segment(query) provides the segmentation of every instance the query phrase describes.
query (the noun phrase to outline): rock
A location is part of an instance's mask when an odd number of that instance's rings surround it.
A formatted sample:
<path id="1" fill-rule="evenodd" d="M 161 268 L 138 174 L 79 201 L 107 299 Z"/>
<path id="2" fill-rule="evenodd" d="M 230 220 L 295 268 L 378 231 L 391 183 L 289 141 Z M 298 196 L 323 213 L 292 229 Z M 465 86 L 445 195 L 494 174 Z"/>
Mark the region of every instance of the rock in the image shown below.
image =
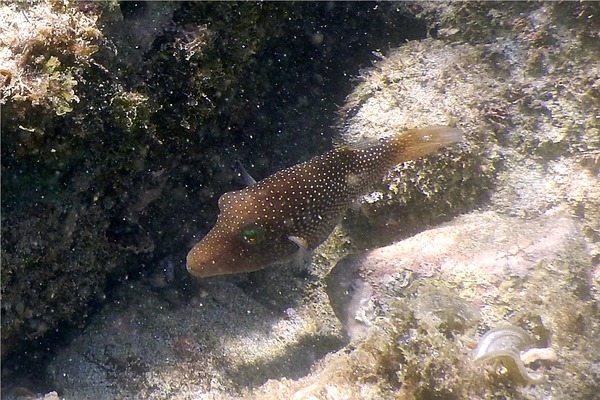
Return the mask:
<path id="1" fill-rule="evenodd" d="M 431 301 L 432 293 L 425 297 L 420 291 L 418 282 L 430 281 L 446 287 L 446 292 L 452 291 L 459 298 L 469 303 L 470 310 L 457 317 L 465 319 L 477 319 L 482 315 L 488 324 L 495 322 L 498 316 L 485 314 L 485 308 L 491 306 L 490 300 L 504 298 L 517 287 L 522 287 L 535 276 L 541 282 L 552 273 L 561 273 L 567 275 L 566 279 L 576 282 L 589 282 L 592 272 L 586 268 L 586 244 L 574 220 L 563 212 L 555 211 L 534 220 L 524 220 L 488 211 L 461 216 L 448 223 L 392 245 L 376 249 L 363 254 L 346 257 L 335 266 L 327 278 L 327 290 L 333 307 L 352 339 L 364 337 L 368 327 L 374 325 L 379 314 L 373 305 L 387 314 L 398 296 L 420 296 L 419 302 Z M 433 326 L 439 326 L 442 322 L 435 315 L 436 304 L 425 305 L 423 309 L 416 310 L 420 320 L 428 319 Z M 555 263 L 560 259 L 560 266 Z"/>
<path id="2" fill-rule="evenodd" d="M 391 42 L 390 31 L 398 44 L 407 39 L 394 28 L 401 21 L 418 25 L 409 35 L 424 33 L 422 24 L 389 4 L 374 9 L 365 3 L 308 5 L 283 3 L 131 2 L 89 2 L 45 0 L 33 2 L 3 2 L 0 6 L 0 101 L 2 105 L 2 306 L 2 359 L 7 371 L 39 365 L 58 341 L 81 329 L 118 286 L 149 275 L 162 274 L 163 265 L 176 262 L 175 280 L 189 279 L 181 263 L 192 244 L 208 230 L 217 212 L 217 198 L 224 192 L 242 187 L 231 167 L 236 159 L 243 159 L 257 179 L 330 148 L 333 131 L 329 127 L 335 105 L 343 100 L 343 91 L 324 87 L 351 87 L 344 70 L 352 71 L 371 57 L 372 48 Z M 352 57 L 339 57 L 346 52 L 339 40 L 357 45 Z"/>
<path id="3" fill-rule="evenodd" d="M 108 309 L 95 317 L 82 335 L 60 353 L 49 365 L 46 374 L 59 390 L 62 399 L 110 399 L 126 397 L 134 392 L 143 397 L 151 397 L 181 399 L 199 396 L 213 398 L 229 395 L 261 385 L 268 379 L 302 377 L 316 361 L 342 345 L 340 332 L 325 297 L 320 303 L 299 304 L 300 292 L 281 295 L 281 304 L 266 304 L 261 302 L 260 293 L 246 293 L 237 286 L 222 279 L 216 279 L 196 292 L 182 294 L 170 288 L 158 291 L 151 290 L 138 282 L 120 292 L 116 307 Z M 288 290 L 289 286 L 274 286 L 278 290 Z M 283 308 L 282 304 L 289 304 L 289 308 Z"/>
<path id="4" fill-rule="evenodd" d="M 337 102 L 323 93 L 323 75 L 299 66 L 260 46 L 284 40 L 261 19 L 283 21 L 333 62 L 356 61 L 330 32 L 312 32 L 305 17 L 271 5 L 280 19 L 274 18 L 260 6 L 234 5 L 232 14 L 210 3 L 190 3 L 196 16 L 216 12 L 221 30 L 200 25 L 178 27 L 147 48 L 152 78 L 136 80 L 121 63 L 109 63 L 120 85 L 89 85 L 70 100 L 74 110 L 55 120 L 54 113 L 30 114 L 29 125 L 7 119 L 11 134 L 3 138 L 3 194 L 9 193 L 10 214 L 3 209 L 3 321 L 11 324 L 10 336 L 35 338 L 86 308 L 82 303 L 103 296 L 105 270 L 150 266 L 149 279 L 123 280 L 74 341 L 60 348 L 48 366 L 36 362 L 32 382 L 43 382 L 42 394 L 55 389 L 61 398 L 143 397 L 152 398 L 338 399 L 441 398 L 593 398 L 599 391 L 599 348 L 600 145 L 598 73 L 600 19 L 595 3 L 426 3 L 411 3 L 403 9 L 425 20 L 433 37 L 412 41 L 389 51 L 363 72 L 340 115 L 341 142 L 377 136 L 418 125 L 446 123 L 461 127 L 465 133 L 463 147 L 396 168 L 316 252 L 309 270 L 278 267 L 242 276 L 195 282 L 183 275 L 182 259 L 199 227 L 209 227 L 213 197 L 233 186 L 224 148 L 246 149 L 262 172 L 307 151 L 314 143 L 328 144 L 324 114 Z M 533 346 L 557 353 L 556 361 L 541 357 L 526 367 L 548 376 L 540 385 L 523 386 L 498 366 L 472 362 L 477 340 L 490 329 L 505 324 L 516 326 L 531 336 Z M 286 67 L 280 79 L 263 86 L 271 61 Z M 95 156 L 78 165 L 75 151 L 82 142 Z M 257 53 L 269 62 L 254 70 L 240 67 Z M 212 53 L 200 44 L 222 43 L 234 56 Z M 60 207 L 74 193 L 86 201 L 83 207 Z M 107 125 L 119 129 L 109 142 L 99 135 Z M 44 133 L 68 130 L 76 141 Z M 39 154 L 40 163 L 27 164 L 22 154 Z M 99 114 L 109 98 L 119 109 Z M 230 29 L 241 14 L 248 17 L 238 30 Z M 36 390 L 18 387 L 7 399 Z M 394 17 L 396 4 L 390 2 L 385 15 Z M 291 94 L 283 102 L 272 92 Z M 272 122 L 272 115 L 283 115 L 285 122 Z M 305 55 L 304 47 L 286 47 Z M 286 78 L 303 77 L 291 85 Z M 338 262 L 344 255 L 362 252 Z"/>

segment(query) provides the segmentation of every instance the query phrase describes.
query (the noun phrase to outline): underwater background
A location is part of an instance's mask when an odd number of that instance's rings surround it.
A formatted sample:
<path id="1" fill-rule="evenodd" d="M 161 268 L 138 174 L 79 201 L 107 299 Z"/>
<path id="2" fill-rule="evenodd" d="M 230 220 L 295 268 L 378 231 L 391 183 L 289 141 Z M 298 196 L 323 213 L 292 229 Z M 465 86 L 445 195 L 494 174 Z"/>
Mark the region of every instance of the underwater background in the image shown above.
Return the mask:
<path id="1" fill-rule="evenodd" d="M 31 2 L 9 1 L 0 4 L 1 184 L 1 316 L 2 398 L 9 399 L 281 399 L 595 399 L 600 386 L 600 4 L 595 2 L 260 2 L 84 2 L 49 0 Z M 198 279 L 186 272 L 186 253 L 215 224 L 218 197 L 245 185 L 234 166 L 239 159 L 257 180 L 341 145 L 377 138 L 428 125 L 450 125 L 463 130 L 463 143 L 397 166 L 360 199 L 325 243 L 304 259 L 250 273 Z"/>

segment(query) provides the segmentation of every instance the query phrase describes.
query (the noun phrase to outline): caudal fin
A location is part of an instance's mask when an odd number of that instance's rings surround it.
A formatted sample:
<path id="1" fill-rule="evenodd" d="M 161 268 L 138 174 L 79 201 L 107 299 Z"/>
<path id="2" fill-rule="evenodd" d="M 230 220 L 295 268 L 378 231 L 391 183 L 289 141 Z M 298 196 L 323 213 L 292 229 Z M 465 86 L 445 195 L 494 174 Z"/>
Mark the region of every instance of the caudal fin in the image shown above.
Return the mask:
<path id="1" fill-rule="evenodd" d="M 402 133 L 392 137 L 391 140 L 398 149 L 397 158 L 396 163 L 418 158 L 435 151 L 450 144 L 462 141 L 462 130 L 446 126 L 431 126 L 420 129 L 413 129 Z"/>

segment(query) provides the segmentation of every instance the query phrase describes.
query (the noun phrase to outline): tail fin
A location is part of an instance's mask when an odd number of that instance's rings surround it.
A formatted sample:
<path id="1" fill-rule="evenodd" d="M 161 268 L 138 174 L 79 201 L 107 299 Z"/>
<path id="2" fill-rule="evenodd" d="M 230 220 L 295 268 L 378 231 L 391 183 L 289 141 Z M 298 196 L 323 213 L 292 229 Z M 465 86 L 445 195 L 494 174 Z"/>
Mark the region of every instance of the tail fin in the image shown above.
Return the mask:
<path id="1" fill-rule="evenodd" d="M 444 126 L 432 126 L 424 128 L 406 131 L 390 138 L 391 144 L 398 149 L 396 163 L 418 158 L 437 150 L 450 144 L 462 141 L 462 133 L 461 129 Z"/>

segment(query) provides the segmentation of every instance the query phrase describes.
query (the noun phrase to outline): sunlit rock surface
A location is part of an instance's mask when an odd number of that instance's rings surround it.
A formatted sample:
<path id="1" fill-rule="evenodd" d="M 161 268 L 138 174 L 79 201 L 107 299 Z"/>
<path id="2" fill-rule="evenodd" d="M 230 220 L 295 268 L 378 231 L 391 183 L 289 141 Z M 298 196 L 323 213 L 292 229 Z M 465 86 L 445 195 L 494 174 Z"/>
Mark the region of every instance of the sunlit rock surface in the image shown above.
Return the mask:
<path id="1" fill-rule="evenodd" d="M 328 277 L 328 291 L 334 310 L 341 315 L 351 338 L 364 332 L 366 327 L 373 325 L 379 315 L 378 308 L 384 308 L 384 314 L 388 314 L 397 295 L 408 296 L 414 289 L 415 282 L 442 282 L 470 304 L 470 315 L 461 315 L 457 311 L 456 316 L 464 320 L 481 318 L 480 313 L 489 310 L 489 300 L 503 298 L 538 274 L 543 274 L 545 267 L 559 272 L 566 268 L 565 275 L 576 282 L 590 282 L 590 271 L 585 269 L 587 248 L 573 220 L 559 211 L 531 220 L 524 220 L 487 211 L 474 213 L 456 218 L 451 222 L 424 232 L 395 244 L 345 258 L 336 265 Z M 545 280 L 556 280 L 545 274 L 540 280 L 541 288 Z M 490 316 L 489 324 L 495 322 L 499 317 Z M 554 260 L 563 260 L 559 267 Z M 434 323 L 434 313 L 428 317 Z M 421 312 L 432 312 L 426 308 Z M 423 296 L 417 296 L 423 301 Z"/>
<path id="2" fill-rule="evenodd" d="M 116 399 L 136 393 L 144 398 L 189 398 L 196 396 L 217 398 L 224 393 L 235 393 L 261 385 L 265 380 L 283 377 L 299 378 L 307 374 L 314 362 L 343 345 L 339 327 L 324 296 L 318 301 L 302 305 L 300 291 L 294 292 L 291 287 L 271 282 L 279 291 L 292 290 L 292 293 L 281 294 L 282 305 L 264 303 L 260 293 L 246 292 L 236 285 L 217 279 L 196 292 L 185 295 L 173 290 L 155 292 L 138 283 L 125 288 L 120 292 L 117 306 L 93 318 L 84 335 L 77 339 L 50 364 L 47 372 L 65 398 Z M 281 308 L 286 302 L 291 307 Z"/>

